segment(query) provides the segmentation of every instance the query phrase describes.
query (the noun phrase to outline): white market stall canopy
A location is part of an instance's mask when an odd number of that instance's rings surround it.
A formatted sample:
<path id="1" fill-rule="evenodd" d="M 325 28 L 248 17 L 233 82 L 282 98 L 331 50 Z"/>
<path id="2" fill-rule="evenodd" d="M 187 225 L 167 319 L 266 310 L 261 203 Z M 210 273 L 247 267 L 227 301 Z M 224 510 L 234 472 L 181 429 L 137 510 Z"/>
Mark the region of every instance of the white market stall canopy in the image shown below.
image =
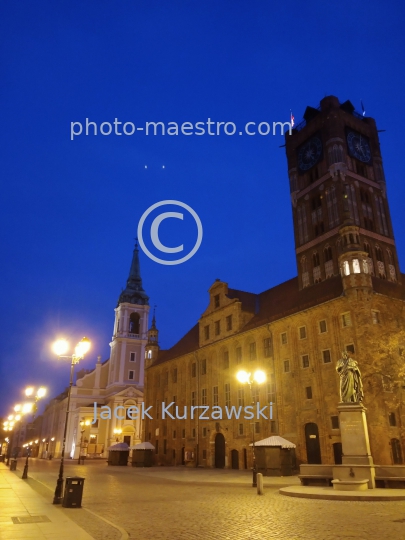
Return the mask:
<path id="1" fill-rule="evenodd" d="M 144 443 L 139 443 L 135 445 L 130 447 L 131 450 L 144 450 L 148 449 L 153 450 L 156 448 L 149 442 L 142 442 Z"/>
<path id="2" fill-rule="evenodd" d="M 127 443 L 117 443 L 107 448 L 108 451 L 129 451 L 130 449 L 130 448 Z"/>
<path id="3" fill-rule="evenodd" d="M 289 449 L 296 448 L 295 444 L 279 436 L 272 436 L 265 439 L 255 442 L 255 447 L 278 447 L 285 448 Z M 250 446 L 253 446 L 253 443 L 251 443 Z"/>

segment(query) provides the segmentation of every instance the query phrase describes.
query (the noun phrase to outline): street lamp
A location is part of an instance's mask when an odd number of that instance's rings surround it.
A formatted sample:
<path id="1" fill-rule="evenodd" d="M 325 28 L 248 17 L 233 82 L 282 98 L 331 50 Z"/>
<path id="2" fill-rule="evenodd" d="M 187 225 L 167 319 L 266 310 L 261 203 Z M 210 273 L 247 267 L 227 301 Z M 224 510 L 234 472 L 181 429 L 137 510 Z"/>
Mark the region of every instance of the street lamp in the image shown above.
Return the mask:
<path id="1" fill-rule="evenodd" d="M 40 386 L 35 392 L 35 388 L 31 387 L 27 387 L 25 390 L 25 394 L 28 398 L 35 394 L 34 403 L 27 403 L 22 406 L 22 411 L 26 410 L 26 411 L 34 414 L 32 420 L 34 420 L 38 408 L 37 404 L 39 400 L 46 395 L 46 388 Z M 29 448 L 27 452 L 26 460 L 22 476 L 22 479 L 28 479 L 28 474 L 29 458 L 31 454 L 31 449 Z M 17 416 L 21 416 L 17 414 L 16 418 L 17 420 Z"/>
<path id="2" fill-rule="evenodd" d="M 82 359 L 89 350 L 91 345 L 90 341 L 85 337 L 76 345 L 74 354 L 70 355 L 65 354 L 68 350 L 68 344 L 66 340 L 61 339 L 54 343 L 53 350 L 59 358 L 67 358 L 71 360 L 70 378 L 67 403 L 63 437 L 60 468 L 54 495 L 53 504 L 61 504 L 63 488 L 64 459 L 66 440 L 68 421 L 69 410 L 71 394 L 71 390 L 73 383 L 74 366 Z"/>
<path id="3" fill-rule="evenodd" d="M 85 426 L 89 426 L 90 425 L 90 421 L 88 420 L 83 420 L 83 418 L 80 422 L 81 430 L 81 435 L 79 453 L 78 463 L 79 465 L 81 464 L 82 452 L 83 435 L 85 431 Z M 84 464 L 84 456 L 83 458 L 83 462 L 82 464 Z"/>
<path id="4" fill-rule="evenodd" d="M 264 383 L 266 380 L 266 374 L 261 370 L 256 370 L 253 375 L 253 380 L 251 378 L 252 374 L 242 370 L 237 373 L 236 377 L 241 384 L 248 384 L 250 389 L 252 404 L 254 407 L 255 403 L 253 398 L 252 387 L 254 381 L 257 385 Z M 255 421 L 253 424 L 253 437 L 252 444 L 253 456 L 252 479 L 252 487 L 257 487 L 257 471 L 255 451 Z"/>
<path id="5" fill-rule="evenodd" d="M 119 436 L 121 435 L 122 431 L 123 430 L 119 428 L 115 428 L 113 431 L 116 437 L 116 442 L 119 442 Z"/>

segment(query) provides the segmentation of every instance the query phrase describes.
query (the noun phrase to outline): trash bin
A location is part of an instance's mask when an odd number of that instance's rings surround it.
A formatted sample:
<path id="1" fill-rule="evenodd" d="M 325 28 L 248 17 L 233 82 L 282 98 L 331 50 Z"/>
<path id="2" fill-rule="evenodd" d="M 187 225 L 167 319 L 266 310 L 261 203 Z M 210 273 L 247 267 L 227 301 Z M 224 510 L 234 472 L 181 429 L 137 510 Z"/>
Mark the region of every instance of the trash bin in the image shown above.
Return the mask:
<path id="1" fill-rule="evenodd" d="M 15 459 L 10 461 L 10 471 L 15 471 L 16 469 L 17 463 L 17 459 L 16 461 Z"/>
<path id="2" fill-rule="evenodd" d="M 84 483 L 85 478 L 76 476 L 74 477 L 66 477 L 65 485 L 64 498 L 63 496 L 62 506 L 66 508 L 80 508 L 82 499 Z"/>
<path id="3" fill-rule="evenodd" d="M 2 461 L 3 463 L 5 459 L 5 455 L 3 454 L 1 455 L 0 456 L 0 464 Z"/>

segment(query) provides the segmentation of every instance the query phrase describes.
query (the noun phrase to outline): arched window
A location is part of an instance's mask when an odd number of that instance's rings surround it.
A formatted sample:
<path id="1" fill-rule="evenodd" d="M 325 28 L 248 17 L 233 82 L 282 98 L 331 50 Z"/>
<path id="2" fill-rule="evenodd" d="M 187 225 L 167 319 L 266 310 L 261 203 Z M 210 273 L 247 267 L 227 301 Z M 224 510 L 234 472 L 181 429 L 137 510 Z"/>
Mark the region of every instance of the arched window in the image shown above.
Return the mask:
<path id="1" fill-rule="evenodd" d="M 391 444 L 393 460 L 394 464 L 403 464 L 402 453 L 401 445 L 399 440 L 395 438 L 392 438 L 390 442 Z"/>
<path id="2" fill-rule="evenodd" d="M 356 225 L 360 224 L 359 214 L 358 209 L 356 196 L 355 189 L 353 185 L 347 185 L 347 197 L 350 215 L 353 220 L 354 220 Z"/>
<path id="3" fill-rule="evenodd" d="M 140 315 L 135 312 L 130 315 L 129 328 L 129 333 L 135 334 L 139 334 L 140 332 Z"/>
<path id="4" fill-rule="evenodd" d="M 313 266 L 316 267 L 320 265 L 320 260 L 318 252 L 314 252 L 313 255 Z"/>
<path id="5" fill-rule="evenodd" d="M 384 262 L 382 251 L 379 246 L 376 246 L 375 249 L 377 261 Z"/>
<path id="6" fill-rule="evenodd" d="M 394 260 L 393 255 L 390 249 L 387 249 L 387 252 L 389 264 L 394 265 Z"/>
<path id="7" fill-rule="evenodd" d="M 359 273 L 361 272 L 360 268 L 360 264 L 358 259 L 353 259 L 352 264 L 353 262 L 353 272 L 355 273 Z"/>
<path id="8" fill-rule="evenodd" d="M 370 246 L 366 241 L 364 244 L 364 251 L 367 253 L 368 257 L 371 257 L 371 251 Z"/>
<path id="9" fill-rule="evenodd" d="M 307 259 L 304 255 L 301 259 L 301 264 L 302 272 L 304 273 L 308 271 L 307 263 Z"/>
<path id="10" fill-rule="evenodd" d="M 325 262 L 331 261 L 333 258 L 332 253 L 332 249 L 330 246 L 326 246 L 324 249 L 324 256 Z"/>
<path id="11" fill-rule="evenodd" d="M 348 261 L 344 261 L 343 266 L 343 271 L 345 276 L 350 275 L 350 268 L 349 263 Z"/>

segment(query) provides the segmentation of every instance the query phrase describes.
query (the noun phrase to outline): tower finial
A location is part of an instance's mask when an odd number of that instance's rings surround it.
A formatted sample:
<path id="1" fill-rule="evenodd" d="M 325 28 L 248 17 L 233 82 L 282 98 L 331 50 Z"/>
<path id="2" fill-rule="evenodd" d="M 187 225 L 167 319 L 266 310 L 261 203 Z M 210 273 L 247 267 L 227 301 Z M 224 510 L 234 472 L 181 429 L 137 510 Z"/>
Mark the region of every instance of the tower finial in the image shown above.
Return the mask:
<path id="1" fill-rule="evenodd" d="M 143 288 L 141 275 L 139 257 L 138 240 L 136 237 L 131 265 L 126 287 L 121 293 L 118 301 L 118 305 L 125 302 L 143 305 L 148 304 L 149 298 L 146 294 Z"/>

